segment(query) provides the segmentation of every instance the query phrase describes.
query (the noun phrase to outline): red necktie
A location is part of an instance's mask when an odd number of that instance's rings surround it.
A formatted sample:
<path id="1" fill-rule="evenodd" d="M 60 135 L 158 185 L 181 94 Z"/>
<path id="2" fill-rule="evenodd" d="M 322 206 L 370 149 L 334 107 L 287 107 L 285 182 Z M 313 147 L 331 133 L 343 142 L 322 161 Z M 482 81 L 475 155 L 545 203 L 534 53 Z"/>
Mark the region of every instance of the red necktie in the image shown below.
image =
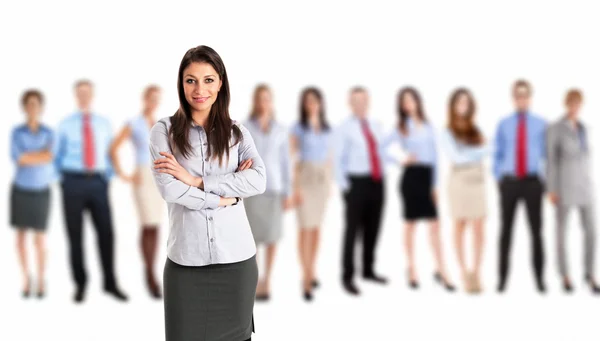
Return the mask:
<path id="1" fill-rule="evenodd" d="M 369 152 L 370 161 L 371 167 L 371 175 L 373 180 L 377 181 L 381 180 L 381 173 L 379 155 L 378 157 L 376 142 L 367 124 L 366 120 L 361 120 L 361 124 L 363 132 L 367 141 Z"/>
<path id="2" fill-rule="evenodd" d="M 94 152 L 94 148 L 93 133 L 91 124 L 90 119 L 91 121 L 90 114 L 83 114 L 83 141 L 84 163 L 85 167 L 89 170 L 94 168 L 95 157 Z"/>
<path id="3" fill-rule="evenodd" d="M 519 118 L 517 132 L 516 169 L 516 173 L 517 177 L 522 178 L 526 176 L 527 172 L 527 135 L 526 114 L 519 114 Z"/>

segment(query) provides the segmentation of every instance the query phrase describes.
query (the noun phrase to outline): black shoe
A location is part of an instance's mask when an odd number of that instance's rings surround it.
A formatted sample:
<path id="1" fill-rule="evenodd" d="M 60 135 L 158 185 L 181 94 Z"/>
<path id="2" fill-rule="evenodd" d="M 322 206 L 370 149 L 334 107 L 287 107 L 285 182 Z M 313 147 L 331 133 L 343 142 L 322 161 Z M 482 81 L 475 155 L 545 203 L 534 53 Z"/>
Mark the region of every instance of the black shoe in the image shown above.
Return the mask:
<path id="1" fill-rule="evenodd" d="M 343 286 L 347 293 L 356 296 L 360 295 L 360 291 L 352 280 L 348 280 L 343 282 Z"/>
<path id="2" fill-rule="evenodd" d="M 23 289 L 22 293 L 22 297 L 25 298 L 29 298 L 31 294 L 31 286 L 32 279 L 31 281 L 31 276 L 28 276 L 27 281 L 27 285 L 25 289 Z"/>
<path id="3" fill-rule="evenodd" d="M 270 295 L 267 293 L 263 294 L 256 295 L 255 300 L 261 302 L 265 302 L 269 300 L 270 299 Z"/>
<path id="4" fill-rule="evenodd" d="M 586 275 L 585 278 L 585 279 L 589 286 L 593 294 L 597 295 L 600 294 L 600 288 L 596 283 L 594 279 L 590 275 Z"/>
<path id="5" fill-rule="evenodd" d="M 444 278 L 443 278 L 439 272 L 437 272 L 434 274 L 434 278 L 437 283 L 443 286 L 446 290 L 450 292 L 454 292 L 455 291 L 455 287 Z"/>
<path id="6" fill-rule="evenodd" d="M 312 291 L 304 291 L 303 296 L 305 301 L 309 302 L 313 300 L 313 296 Z"/>
<path id="7" fill-rule="evenodd" d="M 43 299 L 45 296 L 45 288 L 43 289 L 39 289 L 40 285 L 38 283 L 38 287 L 37 298 L 39 299 Z"/>
<path id="8" fill-rule="evenodd" d="M 546 293 L 546 288 L 545 284 L 541 281 L 538 281 L 536 284 L 538 292 L 542 294 Z"/>
<path id="9" fill-rule="evenodd" d="M 311 283 L 312 287 L 315 288 L 319 288 L 320 286 L 320 282 L 318 280 L 314 279 L 313 279 Z"/>
<path id="10" fill-rule="evenodd" d="M 408 284 L 411 289 L 415 290 L 419 288 L 419 284 L 418 280 L 414 280 L 410 279 L 410 270 L 407 270 L 407 275 L 409 279 Z"/>
<path id="11" fill-rule="evenodd" d="M 363 276 L 363 279 L 369 281 L 385 285 L 388 281 L 385 277 L 379 276 L 373 273 L 371 274 L 367 274 Z"/>
<path id="12" fill-rule="evenodd" d="M 85 295 L 85 289 L 83 288 L 77 288 L 76 292 L 74 296 L 74 302 L 77 303 L 81 303 L 84 301 Z"/>
<path id="13" fill-rule="evenodd" d="M 564 278 L 563 281 L 563 288 L 566 293 L 572 293 L 574 289 L 571 283 L 571 282 L 568 278 Z"/>
<path id="14" fill-rule="evenodd" d="M 113 288 L 105 288 L 105 292 L 110 295 L 112 296 L 119 301 L 124 302 L 128 301 L 128 297 L 121 291 L 116 287 L 111 287 Z"/>

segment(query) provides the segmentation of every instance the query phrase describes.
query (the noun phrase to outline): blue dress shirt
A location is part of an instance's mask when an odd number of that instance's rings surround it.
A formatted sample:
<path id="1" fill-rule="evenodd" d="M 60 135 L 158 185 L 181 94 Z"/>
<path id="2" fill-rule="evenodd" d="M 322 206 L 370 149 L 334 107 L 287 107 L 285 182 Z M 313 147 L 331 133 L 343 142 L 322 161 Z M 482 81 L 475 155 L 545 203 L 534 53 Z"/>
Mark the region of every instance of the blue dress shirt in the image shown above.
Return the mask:
<path id="1" fill-rule="evenodd" d="M 451 131 L 448 128 L 442 135 L 442 142 L 445 150 L 450 160 L 453 165 L 462 165 L 473 164 L 482 162 L 485 157 L 489 152 L 489 146 L 485 144 L 477 145 L 470 145 L 457 140 Z"/>
<path id="2" fill-rule="evenodd" d="M 415 164 L 430 166 L 433 171 L 433 180 L 435 187 L 439 183 L 436 140 L 434 128 L 428 122 L 424 122 L 418 127 L 413 120 L 408 119 L 407 124 L 407 134 L 403 136 L 397 128 L 391 134 L 387 136 L 382 145 L 384 150 L 394 143 L 398 143 L 407 154 L 412 155 L 416 159 Z"/>
<path id="3" fill-rule="evenodd" d="M 43 190 L 49 187 L 56 177 L 56 172 L 52 162 L 44 164 L 32 165 L 18 165 L 19 158 L 25 153 L 32 152 L 40 152 L 46 150 L 54 153 L 56 144 L 54 134 L 51 129 L 44 125 L 40 125 L 37 132 L 32 132 L 25 123 L 14 128 L 11 135 L 11 156 L 17 167 L 13 183 L 16 186 L 22 189 L 35 191 L 39 190 Z"/>
<path id="4" fill-rule="evenodd" d="M 361 120 L 357 117 L 353 115 L 337 127 L 334 136 L 334 144 L 335 176 L 340 189 L 344 192 L 348 190 L 350 186 L 348 176 L 367 176 L 371 175 L 371 164 L 367 140 L 364 135 L 361 124 Z M 366 118 L 368 125 L 373 136 L 377 143 L 380 162 L 382 163 L 381 172 L 384 172 L 382 156 L 380 145 L 383 137 L 380 125 L 370 118 Z"/>
<path id="5" fill-rule="evenodd" d="M 270 123 L 270 127 L 266 133 L 262 130 L 258 121 L 252 119 L 243 124 L 247 128 L 254 141 L 258 153 L 265 164 L 266 172 L 266 193 L 290 195 L 292 191 L 292 171 L 288 130 L 289 129 L 273 120 Z"/>
<path id="6" fill-rule="evenodd" d="M 131 136 L 135 151 L 136 165 L 139 166 L 150 165 L 152 161 L 149 146 L 150 132 L 151 128 L 148 123 L 146 117 L 143 115 L 139 115 L 127 123 L 131 131 Z"/>
<path id="7" fill-rule="evenodd" d="M 292 129 L 292 135 L 296 137 L 299 143 L 300 157 L 301 161 L 321 163 L 327 162 L 331 152 L 332 148 L 331 144 L 332 136 L 331 130 L 322 130 L 318 133 L 310 127 L 306 128 L 299 123 L 296 123 Z"/>
<path id="8" fill-rule="evenodd" d="M 500 122 L 496 132 L 493 169 L 496 180 L 500 180 L 504 176 L 516 176 L 516 155 L 518 122 L 520 114 L 516 113 L 507 117 Z M 547 122 L 543 119 L 530 113 L 525 113 L 526 117 L 527 169 L 528 174 L 543 177 L 544 162 L 545 158 L 545 138 Z"/>
<path id="9" fill-rule="evenodd" d="M 56 162 L 57 168 L 62 171 L 88 173 L 84 163 L 84 155 L 83 150 L 84 146 L 83 135 L 83 113 L 77 112 L 64 119 L 59 125 L 57 133 L 58 137 L 58 151 L 56 157 Z M 110 121 L 104 117 L 91 113 L 91 123 L 94 143 L 94 169 L 88 171 L 102 173 L 108 178 L 114 175 L 109 152 L 113 136 Z"/>

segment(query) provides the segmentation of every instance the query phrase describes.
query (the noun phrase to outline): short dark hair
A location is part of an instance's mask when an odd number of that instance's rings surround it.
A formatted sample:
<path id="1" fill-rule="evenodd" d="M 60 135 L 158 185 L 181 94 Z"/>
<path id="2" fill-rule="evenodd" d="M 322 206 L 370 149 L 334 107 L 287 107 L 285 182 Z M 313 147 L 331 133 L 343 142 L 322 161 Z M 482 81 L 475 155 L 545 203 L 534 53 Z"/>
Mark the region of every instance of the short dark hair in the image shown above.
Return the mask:
<path id="1" fill-rule="evenodd" d="M 29 99 L 29 98 L 33 97 L 37 98 L 41 105 L 42 104 L 44 103 L 44 97 L 40 90 L 34 89 L 27 89 L 23 94 L 21 98 L 21 102 L 24 107 Z"/>
<path id="2" fill-rule="evenodd" d="M 513 94 L 515 94 L 517 89 L 521 87 L 523 87 L 527 89 L 529 95 L 531 95 L 532 91 L 532 88 L 530 84 L 527 80 L 522 79 L 518 79 L 513 85 Z"/>
<path id="3" fill-rule="evenodd" d="M 74 85 L 74 89 L 76 89 L 81 86 L 86 85 L 91 87 L 92 89 L 93 87 L 93 83 L 88 79 L 79 79 L 81 80 L 77 80 Z"/>
<path id="4" fill-rule="evenodd" d="M 365 87 L 361 86 L 355 86 L 350 89 L 350 93 L 351 95 L 357 93 L 367 93 L 367 89 Z"/>

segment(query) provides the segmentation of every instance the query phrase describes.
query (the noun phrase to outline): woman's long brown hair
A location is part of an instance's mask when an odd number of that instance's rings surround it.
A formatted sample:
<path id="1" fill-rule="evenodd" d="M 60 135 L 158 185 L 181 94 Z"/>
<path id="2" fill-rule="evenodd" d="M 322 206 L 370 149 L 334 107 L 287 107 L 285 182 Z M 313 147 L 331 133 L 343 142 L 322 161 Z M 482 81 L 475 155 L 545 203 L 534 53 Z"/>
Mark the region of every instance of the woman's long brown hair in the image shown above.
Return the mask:
<path id="1" fill-rule="evenodd" d="M 469 90 L 465 88 L 459 88 L 453 92 L 449 100 L 448 115 L 448 128 L 456 139 L 464 143 L 471 145 L 480 145 L 483 141 L 480 130 L 474 125 L 474 118 L 476 110 L 476 107 L 474 99 Z M 455 106 L 461 95 L 467 96 L 469 103 L 469 107 L 467 112 L 463 117 L 456 112 Z"/>
<path id="2" fill-rule="evenodd" d="M 234 145 L 240 142 L 242 138 L 242 133 L 238 126 L 234 125 L 229 115 L 230 93 L 226 70 L 223 61 L 216 51 L 207 46 L 201 45 L 190 49 L 186 52 L 180 64 L 177 83 L 180 107 L 170 119 L 172 125 L 169 132 L 169 136 L 177 148 L 186 158 L 193 154 L 193 150 L 189 140 L 189 134 L 192 123 L 192 115 L 191 108 L 185 97 L 183 85 L 183 71 L 192 63 L 208 63 L 214 68 L 222 82 L 216 101 L 212 106 L 205 127 L 208 143 L 207 155 L 211 158 L 218 158 L 221 165 L 224 154 L 229 157 L 230 142 L 232 134 L 236 137 Z"/>
<path id="3" fill-rule="evenodd" d="M 427 123 L 427 120 L 424 112 L 421 98 L 418 91 L 412 87 L 403 87 L 399 92 L 397 99 L 398 106 L 397 108 L 399 119 L 399 129 L 402 135 L 407 135 L 407 125 L 409 114 L 404 108 L 404 100 L 405 94 L 410 94 L 416 102 L 417 108 L 417 114 L 420 120 Z"/>

